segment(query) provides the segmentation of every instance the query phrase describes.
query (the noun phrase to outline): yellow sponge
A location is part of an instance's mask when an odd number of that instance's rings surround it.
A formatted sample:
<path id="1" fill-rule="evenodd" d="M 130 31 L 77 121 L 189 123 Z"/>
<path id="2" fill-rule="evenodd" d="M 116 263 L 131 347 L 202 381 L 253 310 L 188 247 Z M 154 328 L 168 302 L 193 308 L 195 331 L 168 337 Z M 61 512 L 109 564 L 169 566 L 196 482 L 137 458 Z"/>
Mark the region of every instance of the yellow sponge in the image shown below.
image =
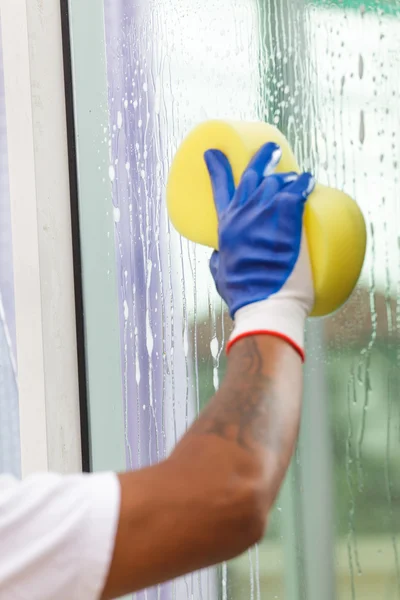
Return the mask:
<path id="1" fill-rule="evenodd" d="M 250 160 L 262 145 L 270 141 L 278 143 L 282 150 L 282 156 L 276 172 L 299 171 L 299 166 L 287 141 L 280 131 L 267 123 L 252 122 L 208 121 L 197 126 L 185 139 L 178 150 L 172 164 L 167 186 L 167 204 L 171 222 L 180 234 L 197 243 L 218 249 L 218 224 L 210 180 L 203 156 L 205 151 L 212 148 L 221 150 L 228 158 L 232 167 L 236 186 Z M 312 267 L 315 293 L 315 303 L 311 316 L 321 316 L 329 314 L 341 306 L 348 298 L 356 285 L 364 260 L 366 245 L 366 230 L 364 218 L 356 202 L 343 192 L 317 184 L 306 204 L 304 220 Z"/>

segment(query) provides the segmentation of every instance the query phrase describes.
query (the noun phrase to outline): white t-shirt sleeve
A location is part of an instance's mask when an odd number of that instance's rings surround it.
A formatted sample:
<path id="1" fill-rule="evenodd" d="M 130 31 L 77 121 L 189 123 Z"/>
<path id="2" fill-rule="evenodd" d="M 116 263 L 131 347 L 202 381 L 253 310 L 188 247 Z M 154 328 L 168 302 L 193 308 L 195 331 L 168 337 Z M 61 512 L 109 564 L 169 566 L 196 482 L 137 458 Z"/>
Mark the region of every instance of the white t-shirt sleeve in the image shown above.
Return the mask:
<path id="1" fill-rule="evenodd" d="M 120 508 L 120 486 L 117 476 L 112 473 L 63 476 L 49 474 L 42 474 L 29 477 L 21 482 L 9 476 L 0 476 L 0 600 L 98 600 L 103 589 L 113 553 Z"/>

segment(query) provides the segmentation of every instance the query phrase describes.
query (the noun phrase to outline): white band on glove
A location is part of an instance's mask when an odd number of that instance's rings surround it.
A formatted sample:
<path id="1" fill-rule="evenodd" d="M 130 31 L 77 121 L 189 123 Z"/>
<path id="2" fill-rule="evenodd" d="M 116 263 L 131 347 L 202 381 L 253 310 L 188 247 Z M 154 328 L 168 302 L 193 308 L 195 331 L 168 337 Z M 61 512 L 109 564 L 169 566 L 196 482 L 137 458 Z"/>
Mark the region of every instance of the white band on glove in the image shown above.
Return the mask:
<path id="1" fill-rule="evenodd" d="M 234 343 L 245 337 L 255 335 L 266 334 L 282 338 L 293 346 L 304 360 L 304 329 L 306 319 L 312 309 L 314 302 L 314 291 L 311 267 L 305 233 L 303 230 L 299 256 L 291 274 L 282 288 L 276 293 L 264 300 L 247 305 L 237 311 L 235 315 L 235 324 L 233 332 L 228 343 L 227 351 L 229 352 Z"/>
<path id="2" fill-rule="evenodd" d="M 280 299 L 277 297 L 270 297 L 270 298 L 244 307 L 236 312 L 235 319 L 235 326 L 227 347 L 228 353 L 234 343 L 248 336 L 267 334 L 283 339 L 292 345 L 298 352 L 304 361 L 304 329 L 306 314 L 302 306 L 299 304 L 287 299 Z"/>

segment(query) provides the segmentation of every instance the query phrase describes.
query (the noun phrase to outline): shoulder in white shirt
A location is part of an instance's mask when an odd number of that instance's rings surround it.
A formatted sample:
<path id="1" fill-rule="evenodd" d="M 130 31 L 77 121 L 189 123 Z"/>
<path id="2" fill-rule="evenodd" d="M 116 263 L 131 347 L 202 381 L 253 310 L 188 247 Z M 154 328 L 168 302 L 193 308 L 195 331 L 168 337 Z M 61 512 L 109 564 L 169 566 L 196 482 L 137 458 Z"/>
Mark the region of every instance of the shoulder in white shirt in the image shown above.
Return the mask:
<path id="1" fill-rule="evenodd" d="M 120 500 L 120 488 L 117 476 L 113 473 L 60 476 L 53 474 L 40 474 L 29 477 L 21 482 L 8 475 L 0 475 L 0 600 L 98 600 L 102 592 L 111 562 L 119 516 Z"/>

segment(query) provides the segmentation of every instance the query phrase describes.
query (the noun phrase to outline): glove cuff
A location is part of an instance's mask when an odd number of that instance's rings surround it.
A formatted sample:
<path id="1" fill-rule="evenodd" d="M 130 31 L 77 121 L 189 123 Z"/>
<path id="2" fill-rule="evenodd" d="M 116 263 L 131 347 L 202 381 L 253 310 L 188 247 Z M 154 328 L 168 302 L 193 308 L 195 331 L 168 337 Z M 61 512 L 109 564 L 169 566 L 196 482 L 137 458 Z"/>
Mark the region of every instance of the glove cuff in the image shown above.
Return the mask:
<path id="1" fill-rule="evenodd" d="M 265 300 L 250 304 L 238 310 L 235 315 L 235 322 L 234 329 L 227 345 L 227 354 L 237 341 L 246 337 L 257 335 L 268 335 L 278 337 L 284 340 L 292 346 L 299 354 L 303 362 L 305 361 L 304 344 L 304 331 L 306 316 L 306 311 L 301 305 L 296 303 L 289 299 L 279 299 L 279 297 L 271 297 Z"/>

